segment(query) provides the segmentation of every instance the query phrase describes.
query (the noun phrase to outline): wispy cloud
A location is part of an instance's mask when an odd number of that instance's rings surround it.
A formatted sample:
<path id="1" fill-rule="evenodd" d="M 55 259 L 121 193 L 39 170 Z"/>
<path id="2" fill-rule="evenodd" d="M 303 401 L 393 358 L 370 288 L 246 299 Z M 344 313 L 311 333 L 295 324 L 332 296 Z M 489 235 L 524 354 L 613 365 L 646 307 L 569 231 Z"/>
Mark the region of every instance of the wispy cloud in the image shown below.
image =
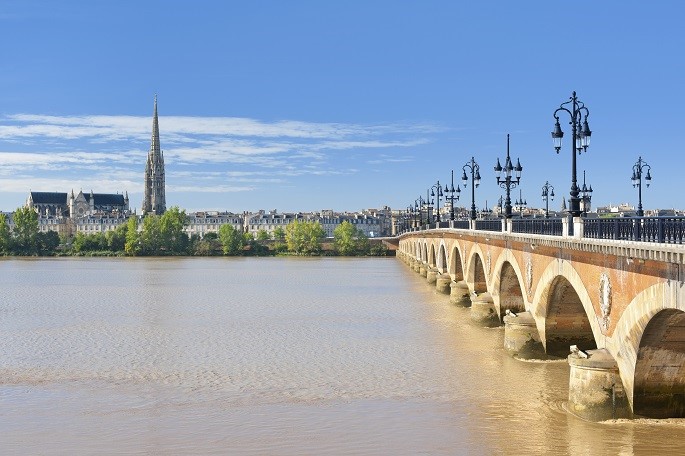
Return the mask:
<path id="1" fill-rule="evenodd" d="M 251 191 L 266 185 L 290 186 L 291 180 L 303 176 L 345 175 L 359 173 L 367 164 L 379 165 L 412 161 L 415 148 L 433 141 L 435 136 L 447 130 L 439 125 L 390 123 L 369 125 L 337 123 L 317 123 L 288 120 L 269 122 L 246 118 L 161 116 L 159 120 L 161 141 L 167 167 L 167 187 L 170 191 L 218 193 Z M 29 190 L 66 191 L 74 187 L 106 192 L 126 190 L 133 193 L 142 192 L 142 178 L 150 139 L 152 122 L 150 117 L 122 116 L 54 116 L 30 114 L 15 114 L 0 117 L 0 191 L 25 192 Z M 394 153 L 404 149 L 402 155 Z"/>

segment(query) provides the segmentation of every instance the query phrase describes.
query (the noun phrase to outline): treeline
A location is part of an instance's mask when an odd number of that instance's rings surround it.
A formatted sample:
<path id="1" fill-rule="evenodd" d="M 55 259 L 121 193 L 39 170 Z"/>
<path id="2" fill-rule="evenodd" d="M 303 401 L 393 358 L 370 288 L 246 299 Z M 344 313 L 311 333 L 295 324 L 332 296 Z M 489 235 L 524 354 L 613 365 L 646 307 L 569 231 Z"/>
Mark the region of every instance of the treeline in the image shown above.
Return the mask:
<path id="1" fill-rule="evenodd" d="M 131 217 L 128 222 L 113 230 L 102 233 L 84 234 L 80 232 L 71 238 L 61 238 L 55 231 L 39 232 L 38 214 L 29 207 L 21 207 L 13 213 L 14 228 L 10 230 L 5 215 L 0 213 L 0 255 L 37 256 L 62 255 L 119 256 L 210 256 L 219 255 L 236 256 L 295 255 L 333 255 L 356 256 L 364 255 L 383 256 L 389 254 L 387 249 L 381 242 L 372 246 L 367 236 L 347 220 L 335 229 L 333 243 L 325 243 L 325 233 L 319 222 L 307 221 L 296 221 L 274 231 L 272 236 L 264 230 L 258 231 L 255 236 L 227 224 L 221 226 L 218 233 L 208 233 L 202 238 L 196 235 L 190 237 L 183 231 L 188 222 L 185 211 L 173 206 L 161 216 L 146 215 L 139 224 L 138 217 Z"/>

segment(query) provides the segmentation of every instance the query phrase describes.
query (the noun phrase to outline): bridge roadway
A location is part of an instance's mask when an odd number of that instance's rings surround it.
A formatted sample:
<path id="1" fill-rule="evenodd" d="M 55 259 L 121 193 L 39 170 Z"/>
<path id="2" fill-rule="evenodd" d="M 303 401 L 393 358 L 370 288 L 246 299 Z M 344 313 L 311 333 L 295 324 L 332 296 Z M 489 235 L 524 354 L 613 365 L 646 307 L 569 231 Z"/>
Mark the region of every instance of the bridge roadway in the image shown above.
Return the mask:
<path id="1" fill-rule="evenodd" d="M 599 420 L 637 415 L 656 418 L 685 417 L 685 245 L 581 238 L 567 235 L 568 229 L 560 236 L 513 233 L 503 224 L 503 231 L 478 231 L 474 229 L 439 228 L 409 231 L 385 242 L 396 245 L 396 255 L 443 293 L 449 294 L 452 303 L 471 307 L 471 320 L 486 326 L 505 324 L 504 346 L 512 355 L 522 358 L 567 358 L 570 369 L 568 410 L 586 419 Z"/>

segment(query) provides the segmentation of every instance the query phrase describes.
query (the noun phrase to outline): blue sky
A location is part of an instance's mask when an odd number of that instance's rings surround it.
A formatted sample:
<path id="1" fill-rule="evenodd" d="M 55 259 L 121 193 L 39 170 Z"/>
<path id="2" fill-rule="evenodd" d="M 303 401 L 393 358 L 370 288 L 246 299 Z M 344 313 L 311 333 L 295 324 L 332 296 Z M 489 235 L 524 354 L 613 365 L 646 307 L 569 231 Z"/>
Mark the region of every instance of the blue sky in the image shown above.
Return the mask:
<path id="1" fill-rule="evenodd" d="M 145 158 L 150 145 L 153 98 L 158 94 L 161 143 L 166 159 L 167 204 L 187 209 L 306 211 L 324 209 L 347 211 L 384 206 L 405 208 L 439 180 L 444 186 L 453 168 L 458 182 L 464 164 L 473 156 L 481 167 L 482 184 L 476 191 L 476 206 L 492 205 L 503 192 L 496 184 L 492 166 L 506 155 L 506 134 L 511 134 L 511 156 L 524 166 L 520 190 L 530 206 L 542 207 L 541 187 L 547 180 L 556 188 L 555 208 L 570 189 L 571 153 L 567 143 L 558 156 L 552 146 L 553 111 L 575 91 L 590 110 L 591 147 L 577 159 L 579 178 L 584 170 L 594 190 L 593 206 L 622 203 L 637 204 L 637 191 L 631 184 L 632 167 L 640 155 L 652 166 L 653 184 L 642 192 L 644 208 L 685 208 L 682 186 L 685 110 L 685 3 L 678 1 L 371 1 L 73 1 L 2 0 L 0 12 L 0 210 L 10 211 L 24 203 L 29 191 L 63 191 L 128 192 L 133 206 L 141 210 Z M 470 191 L 465 191 L 461 203 L 470 207 Z"/>

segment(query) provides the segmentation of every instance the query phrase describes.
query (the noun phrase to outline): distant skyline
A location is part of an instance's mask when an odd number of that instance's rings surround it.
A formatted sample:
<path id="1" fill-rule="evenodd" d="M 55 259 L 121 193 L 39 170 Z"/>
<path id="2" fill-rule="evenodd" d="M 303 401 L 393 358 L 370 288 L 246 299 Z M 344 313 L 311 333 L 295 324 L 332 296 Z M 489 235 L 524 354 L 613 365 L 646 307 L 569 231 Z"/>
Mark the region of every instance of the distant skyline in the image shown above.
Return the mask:
<path id="1" fill-rule="evenodd" d="M 511 134 L 511 156 L 522 163 L 521 194 L 531 207 L 544 207 L 540 190 L 547 180 L 554 186 L 556 198 L 549 206 L 557 211 L 569 193 L 571 169 L 568 117 L 560 118 L 566 134 L 564 148 L 557 156 L 552 145 L 553 111 L 575 91 L 590 110 L 591 146 L 578 159 L 578 179 L 582 185 L 583 169 L 594 190 L 591 207 L 625 203 L 637 206 L 637 191 L 631 184 L 632 167 L 640 155 L 652 168 L 652 184 L 643 190 L 643 208 L 685 209 L 685 192 L 681 191 L 683 144 L 681 133 L 685 124 L 684 4 L 678 1 L 577 1 L 571 5 L 562 2 L 370 1 L 121 1 L 117 2 L 10 0 L 0 5 L 0 39 L 4 43 L 0 64 L 0 211 L 11 211 L 24 204 L 29 191 L 129 193 L 132 207 L 141 212 L 145 160 L 150 145 L 154 96 L 158 95 L 160 140 L 166 164 L 166 205 L 191 210 L 353 211 L 386 205 L 403 210 L 439 180 L 444 187 L 454 169 L 455 185 L 461 182 L 462 167 L 473 156 L 479 164 L 482 181 L 475 194 L 478 208 L 494 206 L 504 191 L 497 186 L 493 166 L 506 155 L 506 134 Z M 471 207 L 470 185 L 462 191 L 457 205 Z"/>

